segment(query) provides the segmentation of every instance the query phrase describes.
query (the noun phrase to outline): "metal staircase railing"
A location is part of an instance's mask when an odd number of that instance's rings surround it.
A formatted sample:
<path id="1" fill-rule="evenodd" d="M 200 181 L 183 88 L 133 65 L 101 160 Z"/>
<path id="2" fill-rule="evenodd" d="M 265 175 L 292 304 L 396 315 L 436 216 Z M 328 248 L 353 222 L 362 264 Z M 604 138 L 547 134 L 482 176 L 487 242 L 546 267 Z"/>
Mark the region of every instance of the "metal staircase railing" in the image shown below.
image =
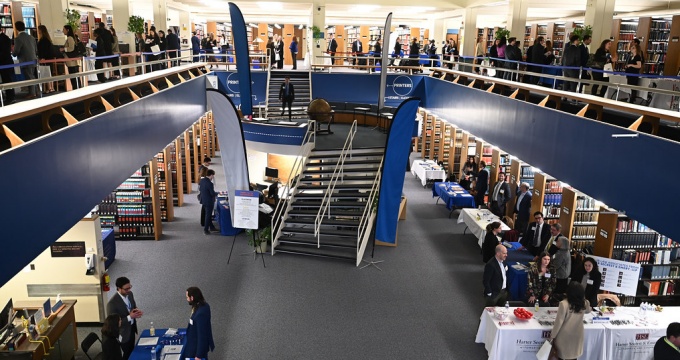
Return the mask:
<path id="1" fill-rule="evenodd" d="M 328 212 L 328 216 L 330 219 L 331 214 L 329 210 L 333 192 L 338 179 L 343 175 L 343 170 L 344 162 L 348 154 L 351 156 L 352 144 L 357 128 L 357 120 L 354 120 L 348 134 L 333 173 L 329 180 L 329 184 L 322 200 L 315 222 L 314 234 L 317 238 L 317 248 L 320 248 L 320 229 L 324 217 L 327 211 Z"/>
<path id="2" fill-rule="evenodd" d="M 277 204 L 272 217 L 271 224 L 272 255 L 275 255 L 275 249 L 282 231 L 283 223 L 287 217 L 295 197 L 296 191 L 306 160 L 314 146 L 316 133 L 316 121 L 310 119 L 308 127 L 299 152 L 289 174 L 288 180 L 288 184 L 284 185 L 284 190 L 281 199 Z"/>
<path id="3" fill-rule="evenodd" d="M 357 231 L 357 255 L 356 264 L 358 267 L 362 260 L 374 222 L 374 220 L 378 209 L 373 210 L 373 204 L 376 200 L 375 198 L 380 195 L 378 190 L 380 186 L 381 176 L 381 171 L 384 160 L 384 155 L 383 155 L 371 188 L 369 197 L 367 200 Z"/>
<path id="4" fill-rule="evenodd" d="M 271 63 L 267 62 L 266 66 L 267 76 L 267 82 L 265 98 L 265 114 L 264 118 L 267 119 L 269 118 L 269 113 L 268 115 L 269 107 L 269 94 L 270 90 L 271 72 Z M 268 54 L 269 55 L 269 50 L 271 49 L 267 49 Z M 267 59 L 271 58 L 268 56 Z"/>

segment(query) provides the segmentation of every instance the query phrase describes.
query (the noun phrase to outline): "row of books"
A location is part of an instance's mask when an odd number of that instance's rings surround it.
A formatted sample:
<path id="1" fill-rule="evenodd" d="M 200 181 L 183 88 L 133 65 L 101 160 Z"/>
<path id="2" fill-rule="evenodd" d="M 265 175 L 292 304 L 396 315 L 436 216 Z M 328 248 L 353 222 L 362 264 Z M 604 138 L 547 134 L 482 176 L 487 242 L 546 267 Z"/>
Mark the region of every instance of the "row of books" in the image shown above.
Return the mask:
<path id="1" fill-rule="evenodd" d="M 6 15 L 12 14 L 11 13 L 10 5 L 4 5 L 3 3 L 2 7 L 2 11 L 1 9 L 0 13 Z"/>
<path id="2" fill-rule="evenodd" d="M 670 37 L 670 33 L 669 32 L 661 31 L 651 31 L 649 37 L 649 41 L 668 41 Z"/>
<path id="3" fill-rule="evenodd" d="M 598 213 L 596 212 L 577 212 L 574 219 L 575 223 L 596 223 L 598 220 Z"/>
<path id="4" fill-rule="evenodd" d="M 678 247 L 680 244 L 671 240 L 671 239 L 666 236 L 654 232 L 644 233 L 617 233 L 614 242 L 614 249 L 641 248 L 650 248 L 673 247 Z"/>
<path id="5" fill-rule="evenodd" d="M 548 192 L 561 193 L 563 189 L 562 184 L 560 181 L 550 181 L 546 182 L 546 192 Z"/>
<path id="6" fill-rule="evenodd" d="M 664 70 L 664 65 L 663 61 L 665 61 L 665 56 L 663 56 L 660 61 L 659 63 L 649 64 L 645 64 L 642 72 L 648 74 L 662 74 Z"/>
<path id="7" fill-rule="evenodd" d="M 647 267 L 647 269 L 643 269 L 642 276 L 643 278 L 652 279 L 665 279 L 672 278 L 676 279 L 680 278 L 679 265 L 663 265 L 661 266 Z"/>
<path id="8" fill-rule="evenodd" d="M 579 196 L 578 195 L 577 200 L 576 210 L 584 210 L 594 209 L 595 207 L 595 199 L 585 196 Z"/>
<path id="9" fill-rule="evenodd" d="M 671 21 L 665 20 L 653 20 L 650 26 L 651 30 L 670 30 L 671 28 Z"/>
<path id="10" fill-rule="evenodd" d="M 669 264 L 677 258 L 677 249 L 669 250 L 639 250 L 629 249 L 625 250 L 619 249 L 614 249 L 612 257 L 614 259 L 630 262 L 644 264 Z"/>
<path id="11" fill-rule="evenodd" d="M 650 42 L 647 47 L 647 51 L 648 53 L 655 52 L 666 52 L 668 48 L 668 43 L 654 43 Z"/>
<path id="12" fill-rule="evenodd" d="M 562 196 L 561 194 L 546 194 L 544 197 L 544 205 L 554 205 L 558 206 L 561 204 Z"/>
<path id="13" fill-rule="evenodd" d="M 623 32 L 633 32 L 637 31 L 638 24 L 621 24 L 620 27 L 620 31 Z"/>
<path id="14" fill-rule="evenodd" d="M 555 205 L 547 205 L 543 207 L 543 214 L 544 218 L 558 218 L 560 215 L 561 208 L 558 203 Z"/>
<path id="15" fill-rule="evenodd" d="M 617 225 L 617 232 L 654 232 L 654 230 L 639 222 L 635 220 L 627 220 L 619 219 Z"/>
<path id="16" fill-rule="evenodd" d="M 674 295 L 675 291 L 676 283 L 673 281 L 669 280 L 667 281 L 645 281 L 644 285 L 647 289 L 647 296 L 661 296 Z"/>
<path id="17" fill-rule="evenodd" d="M 573 240 L 584 239 L 594 239 L 596 234 L 597 228 L 598 227 L 592 226 L 579 226 L 575 224 L 573 228 L 572 237 Z"/>
<path id="18" fill-rule="evenodd" d="M 635 34 L 633 33 L 622 33 L 624 34 L 619 34 L 619 41 L 625 40 L 630 41 L 631 41 L 635 38 Z"/>

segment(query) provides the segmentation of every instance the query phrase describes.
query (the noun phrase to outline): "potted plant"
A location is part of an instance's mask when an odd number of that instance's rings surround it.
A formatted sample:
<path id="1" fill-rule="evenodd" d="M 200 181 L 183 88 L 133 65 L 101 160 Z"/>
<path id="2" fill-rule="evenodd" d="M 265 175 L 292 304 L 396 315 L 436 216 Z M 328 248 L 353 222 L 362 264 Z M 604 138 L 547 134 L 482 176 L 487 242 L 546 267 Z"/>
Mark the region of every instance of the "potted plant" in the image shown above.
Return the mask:
<path id="1" fill-rule="evenodd" d="M 313 38 L 316 39 L 318 39 L 323 38 L 323 34 L 320 29 L 320 28 L 316 26 L 312 26 L 311 29 L 313 34 Z"/>
<path id="2" fill-rule="evenodd" d="M 580 40 L 582 41 L 585 35 L 593 36 L 592 35 L 592 26 L 588 25 L 584 27 L 577 27 L 573 29 L 572 34 L 574 35 L 578 35 Z"/>
<path id="3" fill-rule="evenodd" d="M 510 36 L 510 31 L 504 28 L 498 28 L 495 33 L 495 37 L 496 39 L 500 39 L 504 37 L 507 40 Z"/>
<path id="4" fill-rule="evenodd" d="M 272 232 L 270 226 L 265 228 L 257 231 L 256 236 L 253 236 L 253 231 L 255 230 L 249 229 L 245 232 L 248 236 L 248 244 L 255 247 L 257 253 L 266 253 L 268 245 L 271 239 Z"/>
<path id="5" fill-rule="evenodd" d="M 129 17 L 128 23 L 127 30 L 135 35 L 136 51 L 141 51 L 140 46 L 141 48 L 141 43 L 140 39 L 144 40 L 143 39 L 144 27 L 144 18 L 137 16 L 133 15 Z"/>
<path id="6" fill-rule="evenodd" d="M 66 24 L 71 26 L 71 27 L 74 31 L 75 32 L 79 32 L 80 28 L 80 23 L 81 15 L 79 11 L 74 9 L 68 9 L 68 8 L 64 11 L 64 15 L 66 19 Z"/>

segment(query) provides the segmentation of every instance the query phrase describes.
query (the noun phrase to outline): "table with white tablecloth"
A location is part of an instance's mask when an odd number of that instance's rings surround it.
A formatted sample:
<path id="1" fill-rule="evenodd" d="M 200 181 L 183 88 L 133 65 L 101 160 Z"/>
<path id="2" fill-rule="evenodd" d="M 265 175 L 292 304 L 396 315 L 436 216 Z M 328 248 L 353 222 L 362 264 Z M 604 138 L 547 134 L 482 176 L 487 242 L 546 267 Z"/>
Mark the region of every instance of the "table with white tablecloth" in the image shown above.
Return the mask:
<path id="1" fill-rule="evenodd" d="M 435 161 L 429 160 L 414 160 L 411 166 L 411 171 L 413 175 L 420 179 L 423 186 L 425 186 L 428 180 L 437 180 L 443 182 L 446 178 L 446 173 Z"/>
<path id="2" fill-rule="evenodd" d="M 478 243 L 481 248 L 486 232 L 486 226 L 490 223 L 496 221 L 501 222 L 501 231 L 508 231 L 511 229 L 488 209 L 477 209 L 465 208 L 460 210 L 460 212 L 457 223 L 465 223 L 467 228 L 478 238 Z"/>
<path id="3" fill-rule="evenodd" d="M 619 307 L 614 310 L 614 314 L 605 315 L 615 322 L 593 323 L 592 318 L 598 314 L 594 311 L 584 315 L 584 345 L 583 354 L 579 359 L 585 360 L 596 359 L 651 360 L 653 356 L 653 348 L 656 341 L 663 336 L 669 323 L 680 318 L 680 307 L 669 307 L 660 312 L 650 312 L 644 319 L 635 307 Z M 555 307 L 542 308 L 528 321 L 518 320 L 511 312 L 515 309 L 511 307 L 509 317 L 502 321 L 495 318 L 493 311 L 490 307 L 483 311 L 475 341 L 484 344 L 488 352 L 488 360 L 519 360 L 536 360 L 536 354 L 546 339 L 550 337 L 552 325 L 538 322 L 543 321 L 554 322 L 557 311 Z M 615 321 L 629 321 L 629 324 L 619 324 Z M 527 308 L 531 313 L 535 310 Z"/>

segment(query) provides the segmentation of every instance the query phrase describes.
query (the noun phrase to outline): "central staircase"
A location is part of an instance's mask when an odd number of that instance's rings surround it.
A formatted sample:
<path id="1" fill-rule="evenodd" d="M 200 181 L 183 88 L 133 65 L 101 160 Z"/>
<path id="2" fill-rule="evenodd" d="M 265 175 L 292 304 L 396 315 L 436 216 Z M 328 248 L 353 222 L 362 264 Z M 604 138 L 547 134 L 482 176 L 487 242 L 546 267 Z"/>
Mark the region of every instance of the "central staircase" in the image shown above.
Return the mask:
<path id="1" fill-rule="evenodd" d="M 309 71 L 292 71 L 272 70 L 269 71 L 266 108 L 266 119 L 288 119 L 288 111 L 287 107 L 284 116 L 281 116 L 282 104 L 278 97 L 281 84 L 283 83 L 286 76 L 290 76 L 290 82 L 294 85 L 295 97 L 292 108 L 292 119 L 308 119 L 306 111 L 308 106 L 311 101 L 311 80 Z"/>
<path id="2" fill-rule="evenodd" d="M 354 261 L 357 265 L 361 262 L 373 224 L 373 203 L 379 186 L 380 174 L 385 148 L 362 148 L 358 149 L 346 148 L 347 149 L 312 150 L 301 169 L 300 175 L 293 181 L 291 193 L 288 201 L 283 201 L 278 205 L 286 209 L 276 209 L 282 214 L 280 222 L 275 227 L 272 253 L 284 253 L 326 257 Z"/>

